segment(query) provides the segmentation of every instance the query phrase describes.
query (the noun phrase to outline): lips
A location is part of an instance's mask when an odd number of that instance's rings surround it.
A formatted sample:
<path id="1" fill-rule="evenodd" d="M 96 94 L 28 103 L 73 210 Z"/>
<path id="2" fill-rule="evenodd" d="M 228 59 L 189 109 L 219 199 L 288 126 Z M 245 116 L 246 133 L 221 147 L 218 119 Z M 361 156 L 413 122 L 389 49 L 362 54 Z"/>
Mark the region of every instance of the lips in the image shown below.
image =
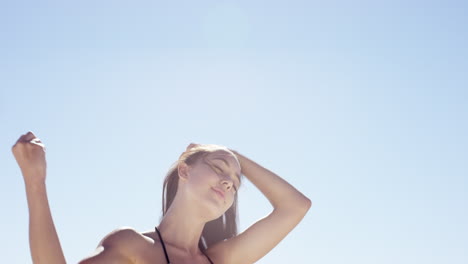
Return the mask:
<path id="1" fill-rule="evenodd" d="M 218 196 L 224 200 L 225 199 L 225 195 L 224 192 L 216 188 L 212 188 L 218 195 Z"/>

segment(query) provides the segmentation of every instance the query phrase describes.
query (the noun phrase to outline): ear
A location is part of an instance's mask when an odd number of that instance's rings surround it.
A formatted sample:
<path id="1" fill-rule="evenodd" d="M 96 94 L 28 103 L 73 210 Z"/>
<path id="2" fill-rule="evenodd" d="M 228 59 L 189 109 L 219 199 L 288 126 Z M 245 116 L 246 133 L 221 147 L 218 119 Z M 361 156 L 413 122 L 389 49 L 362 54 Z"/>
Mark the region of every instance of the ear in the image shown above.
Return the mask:
<path id="1" fill-rule="evenodd" d="M 189 166 L 184 162 L 180 162 L 178 166 L 178 171 L 179 179 L 183 181 L 184 181 L 188 180 L 188 176 Z"/>

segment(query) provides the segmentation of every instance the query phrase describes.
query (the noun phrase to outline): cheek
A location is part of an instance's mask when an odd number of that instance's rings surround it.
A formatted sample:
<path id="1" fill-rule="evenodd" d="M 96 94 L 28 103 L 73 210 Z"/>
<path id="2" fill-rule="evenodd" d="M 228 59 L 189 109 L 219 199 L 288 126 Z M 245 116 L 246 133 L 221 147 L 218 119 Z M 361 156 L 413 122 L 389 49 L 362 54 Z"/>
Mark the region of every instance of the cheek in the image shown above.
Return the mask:
<path id="1" fill-rule="evenodd" d="M 205 169 L 201 168 L 192 172 L 191 177 L 192 184 L 194 185 L 208 187 L 206 186 L 210 186 L 214 183 L 215 183 L 218 178 L 217 174 L 208 169 Z"/>
<path id="2" fill-rule="evenodd" d="M 229 195 L 229 199 L 227 200 L 228 210 L 233 204 L 235 199 L 235 195 L 233 194 L 231 195 Z"/>

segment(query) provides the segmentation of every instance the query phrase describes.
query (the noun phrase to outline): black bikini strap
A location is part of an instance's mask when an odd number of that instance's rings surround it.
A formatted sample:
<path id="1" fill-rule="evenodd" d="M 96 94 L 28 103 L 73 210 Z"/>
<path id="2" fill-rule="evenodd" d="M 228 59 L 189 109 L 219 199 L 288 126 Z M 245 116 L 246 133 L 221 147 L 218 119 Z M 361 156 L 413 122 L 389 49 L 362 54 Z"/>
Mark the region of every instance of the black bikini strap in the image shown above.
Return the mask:
<path id="1" fill-rule="evenodd" d="M 170 264 L 170 262 L 166 249 L 164 242 L 158 229 L 157 228 L 156 226 L 155 229 L 158 235 L 162 245 L 166 259 L 168 264 Z M 211 260 L 210 261 L 211 263 Z"/>
<path id="2" fill-rule="evenodd" d="M 164 242 L 160 233 L 158 229 L 157 228 L 156 226 L 155 229 L 158 235 L 162 245 L 166 259 L 168 264 L 170 264 L 170 262 L 167 252 Z M 207 254 L 203 252 L 203 253 L 207 258 L 211 264 L 214 264 Z"/>
<path id="3" fill-rule="evenodd" d="M 203 253 L 207 258 L 210 262 L 212 264 L 214 264 L 207 254 Z"/>

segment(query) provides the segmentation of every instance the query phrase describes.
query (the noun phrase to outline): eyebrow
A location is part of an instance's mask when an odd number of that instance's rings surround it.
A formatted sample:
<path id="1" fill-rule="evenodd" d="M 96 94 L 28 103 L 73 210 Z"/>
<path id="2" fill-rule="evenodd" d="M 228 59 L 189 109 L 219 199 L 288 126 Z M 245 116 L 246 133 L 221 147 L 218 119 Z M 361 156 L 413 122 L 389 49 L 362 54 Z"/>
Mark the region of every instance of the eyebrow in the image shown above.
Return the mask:
<path id="1" fill-rule="evenodd" d="M 229 164 L 224 158 L 218 157 L 217 158 L 213 158 L 213 160 L 219 160 L 223 161 L 225 165 L 229 168 L 230 168 Z M 238 181 L 239 181 L 240 184 L 240 174 L 235 173 L 236 176 Z"/>

